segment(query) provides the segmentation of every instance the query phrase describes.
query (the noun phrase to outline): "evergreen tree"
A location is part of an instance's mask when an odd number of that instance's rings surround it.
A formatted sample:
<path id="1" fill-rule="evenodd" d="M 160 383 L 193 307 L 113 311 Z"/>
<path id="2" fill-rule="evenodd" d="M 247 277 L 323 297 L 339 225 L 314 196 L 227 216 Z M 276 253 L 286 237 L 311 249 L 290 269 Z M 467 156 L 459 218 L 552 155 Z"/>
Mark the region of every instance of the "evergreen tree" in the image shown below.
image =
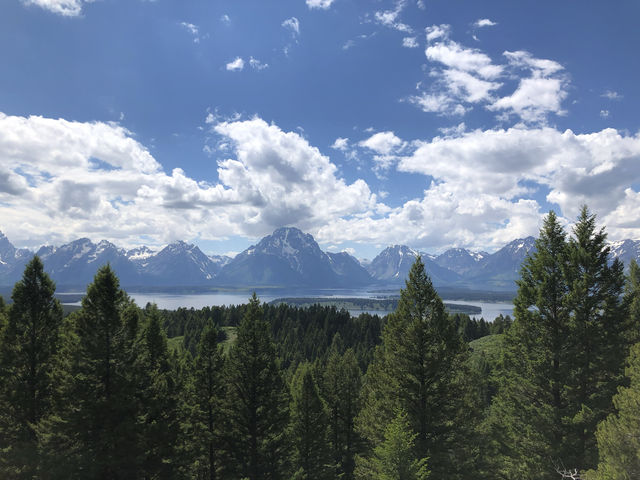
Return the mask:
<path id="1" fill-rule="evenodd" d="M 271 338 L 270 325 L 262 318 L 262 310 L 258 299 L 254 293 L 248 304 L 245 314 L 238 328 L 236 343 L 231 349 L 228 362 L 228 386 L 227 405 L 232 463 L 238 470 L 239 477 L 245 477 L 251 480 L 276 480 L 284 478 L 288 468 L 287 461 L 289 452 L 286 434 L 286 429 L 289 419 L 287 390 L 281 375 L 276 356 L 276 350 Z"/>
<path id="2" fill-rule="evenodd" d="M 59 333 L 63 315 L 61 306 L 54 296 L 55 286 L 44 270 L 41 260 L 36 255 L 26 266 L 22 279 L 14 287 L 12 296 L 13 302 L 9 311 L 8 322 L 2 333 L 0 344 L 0 478 L 31 478 L 38 473 L 39 459 L 39 450 L 35 428 L 41 420 L 51 412 L 52 405 L 53 387 L 51 375 L 55 364 L 55 356 L 59 343 Z M 4 319 L 4 303 L 0 314 Z"/>
<path id="3" fill-rule="evenodd" d="M 474 457 L 468 445 L 473 442 L 471 432 L 474 427 L 474 411 L 472 404 L 473 387 L 468 383 L 467 347 L 458 332 L 455 324 L 447 314 L 426 273 L 422 260 L 418 258 L 412 267 L 396 311 L 389 316 L 383 331 L 382 345 L 378 347 L 366 376 L 364 394 L 364 406 L 357 420 L 359 430 L 368 441 L 371 449 L 384 441 L 385 428 L 394 418 L 398 410 L 405 411 L 411 428 L 417 435 L 415 442 L 416 458 L 428 458 L 434 477 L 444 479 L 460 478 Z"/>
<path id="4" fill-rule="evenodd" d="M 124 291 L 120 289 L 118 280 L 112 269 L 107 265 L 98 270 L 82 301 L 82 309 L 73 316 L 65 333 L 63 370 L 60 374 L 61 385 L 56 413 L 41 427 L 40 436 L 48 454 L 47 472 L 51 478 L 68 479 L 120 479 L 141 477 L 140 462 L 144 458 L 138 420 L 139 404 L 136 390 L 133 361 L 135 357 L 128 349 L 132 343 L 122 316 L 132 305 Z"/>
<path id="5" fill-rule="evenodd" d="M 364 480 L 424 480 L 428 478 L 430 473 L 427 467 L 427 458 L 415 459 L 415 441 L 417 434 L 412 432 L 406 413 L 400 411 L 386 428 L 384 434 L 384 441 L 374 449 L 372 458 L 368 461 L 358 457 L 357 478 Z"/>
<path id="6" fill-rule="evenodd" d="M 195 449 L 195 476 L 202 479 L 214 480 L 220 478 L 224 464 L 223 447 L 221 442 L 223 415 L 222 407 L 225 394 L 224 363 L 221 348 L 218 342 L 218 331 L 210 323 L 202 333 L 198 346 L 193 373 L 193 420 L 194 430 L 191 440 Z"/>
<path id="7" fill-rule="evenodd" d="M 143 448 L 142 471 L 145 478 L 175 478 L 178 469 L 176 451 L 179 438 L 179 403 L 178 399 L 181 394 L 167 346 L 167 341 L 156 305 L 146 311 L 148 317 L 146 326 L 142 334 L 142 352 L 138 359 L 138 366 L 143 381 L 138 390 L 140 405 L 139 417 L 141 438 L 139 447 Z"/>
<path id="8" fill-rule="evenodd" d="M 492 431 L 494 451 L 486 455 L 496 461 L 493 476 L 507 479 L 542 480 L 557 478 L 556 467 L 560 465 L 583 471 L 594 466 L 597 459 L 594 436 L 597 423 L 611 413 L 611 399 L 621 379 L 624 357 L 628 349 L 628 325 L 622 296 L 623 282 L 622 265 L 617 261 L 610 263 L 604 230 L 596 230 L 595 219 L 584 207 L 573 231 L 573 237 L 568 241 L 553 212 L 548 215 L 536 245 L 537 249 L 523 264 L 515 306 L 516 321 L 507 332 L 500 376 L 500 390 L 494 401 L 488 423 Z"/>
<path id="9" fill-rule="evenodd" d="M 594 434 L 598 423 L 612 412 L 611 400 L 623 378 L 625 360 L 629 351 L 626 314 L 622 298 L 624 283 L 623 264 L 617 259 L 611 263 L 604 228 L 596 230 L 595 215 L 590 214 L 587 208 L 583 207 L 568 245 L 567 281 L 569 288 L 567 303 L 571 310 L 571 337 L 568 342 L 568 353 L 572 360 L 568 374 L 567 396 L 570 437 L 567 442 L 574 453 L 563 460 L 566 464 L 582 470 L 595 467 L 597 460 L 597 448 Z"/>
<path id="10" fill-rule="evenodd" d="M 496 473 L 506 478 L 543 479 L 556 477 L 552 459 L 561 459 L 567 456 L 565 445 L 567 401 L 565 387 L 571 361 L 568 342 L 570 310 L 566 300 L 569 287 L 565 278 L 567 255 L 566 235 L 555 214 L 552 210 L 546 218 L 533 254 L 526 259 L 521 268 L 521 277 L 518 281 L 518 295 L 514 301 L 516 321 L 506 333 L 500 392 L 494 402 L 490 419 L 493 435 L 499 444 L 489 456 L 499 465 Z"/>
<path id="11" fill-rule="evenodd" d="M 634 258 L 632 259 L 629 266 L 629 272 L 625 286 L 625 303 L 628 313 L 628 340 L 631 345 L 640 342 L 640 267 Z"/>
<path id="12" fill-rule="evenodd" d="M 630 387 L 621 387 L 613 400 L 617 412 L 608 416 L 605 420 L 598 425 L 596 436 L 600 459 L 596 472 L 589 472 L 588 480 L 630 480 L 640 478 L 640 342 L 632 348 L 626 373 L 630 381 Z"/>
<path id="13" fill-rule="evenodd" d="M 327 417 L 324 403 L 321 397 L 309 363 L 303 363 L 298 366 L 291 383 L 291 433 L 293 448 L 293 469 L 296 473 L 295 479 L 320 480 L 329 478 L 329 468 L 330 458 L 327 439 Z"/>
<path id="14" fill-rule="evenodd" d="M 334 470 L 334 478 L 354 479 L 355 461 L 355 456 L 361 449 L 361 438 L 355 428 L 355 420 L 361 408 L 361 373 L 352 348 L 347 349 L 343 355 L 338 354 L 341 340 L 337 335 L 334 340 L 324 375 L 324 385 L 323 392 L 327 407 L 329 422 L 329 439 L 330 453 Z"/>

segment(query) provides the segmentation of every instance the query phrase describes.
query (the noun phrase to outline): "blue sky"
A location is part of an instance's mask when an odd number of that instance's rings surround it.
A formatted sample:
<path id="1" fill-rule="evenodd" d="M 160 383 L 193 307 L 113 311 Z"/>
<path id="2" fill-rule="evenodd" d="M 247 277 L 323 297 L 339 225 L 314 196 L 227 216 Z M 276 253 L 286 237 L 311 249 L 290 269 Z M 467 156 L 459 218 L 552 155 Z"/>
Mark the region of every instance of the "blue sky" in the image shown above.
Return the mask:
<path id="1" fill-rule="evenodd" d="M 386 244 L 403 243 L 432 253 L 455 246 L 492 251 L 512 239 L 537 233 L 544 214 L 553 207 L 568 227 L 586 202 L 606 226 L 611 239 L 640 238 L 640 130 L 637 48 L 640 44 L 639 2 L 562 1 L 326 0 L 229 1 L 191 0 L 5 0 L 0 6 L 0 229 L 17 245 L 31 247 L 60 243 L 84 236 L 125 246 L 165 244 L 180 238 L 196 243 L 207 253 L 238 252 L 281 225 L 294 225 L 314 235 L 324 248 L 371 258 Z"/>

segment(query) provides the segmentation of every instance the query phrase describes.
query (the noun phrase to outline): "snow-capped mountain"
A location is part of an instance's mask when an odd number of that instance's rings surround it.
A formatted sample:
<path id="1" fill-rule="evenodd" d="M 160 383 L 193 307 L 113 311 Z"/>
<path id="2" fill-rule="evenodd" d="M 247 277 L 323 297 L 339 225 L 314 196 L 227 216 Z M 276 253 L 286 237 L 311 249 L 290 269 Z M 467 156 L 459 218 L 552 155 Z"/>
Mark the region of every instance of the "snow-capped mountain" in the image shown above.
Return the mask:
<path id="1" fill-rule="evenodd" d="M 122 284 L 132 285 L 139 281 L 139 273 L 136 267 L 126 256 L 126 251 L 105 240 L 95 244 L 88 238 L 82 238 L 58 247 L 45 246 L 39 249 L 37 253 L 43 261 L 46 272 L 60 285 L 76 285 L 81 286 L 91 282 L 98 268 L 108 262 L 119 277 Z"/>
<path id="2" fill-rule="evenodd" d="M 473 252 L 463 248 L 452 248 L 439 255 L 435 258 L 435 262 L 440 266 L 455 272 L 462 276 L 463 276 L 476 269 L 485 261 L 489 254 L 485 252 Z"/>
<path id="3" fill-rule="evenodd" d="M 625 241 L 613 242 L 610 244 L 611 250 L 611 257 L 620 259 L 627 266 L 632 259 L 640 262 L 640 240 L 623 240 Z"/>
<path id="4" fill-rule="evenodd" d="M 453 271 L 442 267 L 436 263 L 434 256 L 421 253 L 405 245 L 394 245 L 388 247 L 375 257 L 366 268 L 373 278 L 381 282 L 385 282 L 395 284 L 402 284 L 407 279 L 409 271 L 416 258 L 420 255 L 427 271 L 434 284 L 449 284 L 459 280 L 459 276 Z"/>
<path id="5" fill-rule="evenodd" d="M 180 241 L 173 243 L 158 251 L 145 246 L 126 250 L 104 240 L 96 244 L 86 237 L 60 246 L 43 246 L 37 252 L 44 262 L 45 269 L 59 286 L 83 287 L 90 282 L 100 266 L 109 263 L 119 277 L 122 285 L 127 287 L 229 285 L 243 287 L 270 285 L 292 287 L 342 288 L 369 285 L 402 285 L 416 257 L 420 255 L 435 286 L 457 286 L 485 290 L 514 290 L 522 261 L 535 247 L 535 239 L 531 237 L 515 240 L 493 254 L 474 252 L 461 248 L 450 249 L 437 256 L 421 253 L 407 246 L 395 245 L 385 249 L 369 263 L 363 264 L 346 252 L 337 253 L 323 252 L 312 236 L 292 227 L 278 229 L 232 259 L 226 256 L 207 256 L 197 246 Z M 34 254 L 28 250 L 15 248 L 6 236 L 0 232 L 0 285 L 11 286 L 21 278 L 25 265 Z M 640 241 L 625 240 L 610 244 L 612 258 L 620 258 L 627 266 L 631 259 L 640 260 Z"/>
<path id="6" fill-rule="evenodd" d="M 157 253 L 146 258 L 140 265 L 140 272 L 143 276 L 144 284 L 174 286 L 210 284 L 220 270 L 220 266 L 205 254 L 196 246 L 183 241 L 179 241 L 168 245 Z"/>
<path id="7" fill-rule="evenodd" d="M 337 257 L 323 252 L 312 236 L 292 227 L 285 227 L 278 229 L 241 253 L 224 266 L 220 274 L 219 282 L 227 284 L 295 286 L 330 287 L 356 285 L 362 285 L 364 276 L 362 267 L 358 268 L 357 261 L 343 256 Z M 353 275 L 354 270 L 358 273 Z"/>

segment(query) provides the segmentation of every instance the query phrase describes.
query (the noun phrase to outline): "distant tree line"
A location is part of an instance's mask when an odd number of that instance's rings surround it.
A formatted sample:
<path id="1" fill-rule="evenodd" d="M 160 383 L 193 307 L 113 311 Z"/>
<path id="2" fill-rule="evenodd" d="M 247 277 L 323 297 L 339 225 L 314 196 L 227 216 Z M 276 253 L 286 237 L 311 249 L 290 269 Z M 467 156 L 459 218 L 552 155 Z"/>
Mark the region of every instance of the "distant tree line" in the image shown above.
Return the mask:
<path id="1" fill-rule="evenodd" d="M 604 230 L 596 228 L 595 219 L 585 207 L 569 237 L 552 212 L 547 216 L 534 252 L 523 264 L 515 306 L 515 320 L 501 316 L 492 323 L 447 313 L 419 258 L 413 266 L 394 312 L 383 319 L 365 313 L 354 319 L 346 311 L 317 305 L 308 308 L 262 305 L 255 295 L 243 306 L 159 311 L 153 304 L 139 309 L 121 288 L 109 265 L 100 268 L 82 300 L 82 308 L 66 317 L 54 295 L 55 287 L 36 256 L 26 267 L 22 280 L 14 286 L 10 307 L 0 301 L 0 479 L 366 479 L 439 480 L 504 479 L 541 480 L 566 477 L 600 480 L 640 478 L 640 268 L 633 262 L 626 278 L 621 264 L 610 259 Z M 224 351 L 222 327 L 236 327 L 232 348 Z M 180 348 L 168 348 L 167 336 L 183 338 Z"/>

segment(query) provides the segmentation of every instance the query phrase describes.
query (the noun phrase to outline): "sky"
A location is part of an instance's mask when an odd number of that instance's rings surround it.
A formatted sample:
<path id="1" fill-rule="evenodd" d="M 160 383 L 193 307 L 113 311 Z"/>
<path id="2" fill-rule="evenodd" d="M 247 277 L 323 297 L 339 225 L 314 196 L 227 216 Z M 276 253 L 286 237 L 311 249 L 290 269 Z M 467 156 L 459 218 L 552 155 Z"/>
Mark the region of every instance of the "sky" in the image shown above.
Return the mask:
<path id="1" fill-rule="evenodd" d="M 44 244 L 58 245 L 78 238 L 105 239 L 123 247 L 160 246 L 179 239 L 194 243 L 208 254 L 236 254 L 280 226 L 293 226 L 312 234 L 324 249 L 371 258 L 388 244 L 404 244 L 434 254 L 455 246 L 492 252 L 514 239 L 537 234 L 545 214 L 554 209 L 568 230 L 586 203 L 613 240 L 640 239 L 640 66 L 638 62 L 640 1 L 508 0 L 5 0 L 0 3 L 0 229 L 16 246 L 34 248 Z"/>

